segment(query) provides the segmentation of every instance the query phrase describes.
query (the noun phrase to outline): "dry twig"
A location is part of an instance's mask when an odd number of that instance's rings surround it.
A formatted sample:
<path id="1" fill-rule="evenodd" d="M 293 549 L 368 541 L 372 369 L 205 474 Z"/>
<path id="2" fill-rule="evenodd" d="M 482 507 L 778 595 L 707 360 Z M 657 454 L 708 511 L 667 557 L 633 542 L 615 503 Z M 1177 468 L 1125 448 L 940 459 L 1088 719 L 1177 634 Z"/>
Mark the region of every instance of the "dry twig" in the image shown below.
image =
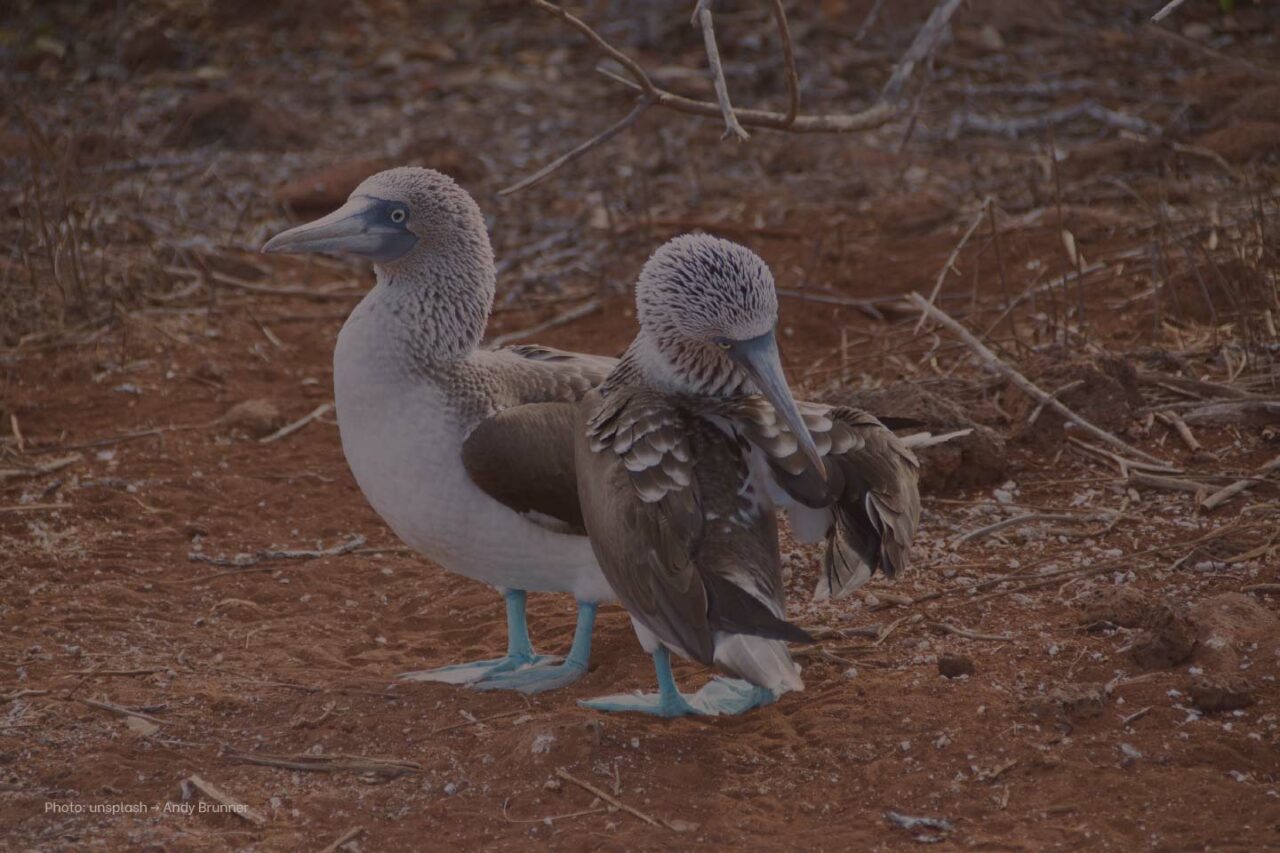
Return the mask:
<path id="1" fill-rule="evenodd" d="M 231 558 L 220 556 L 214 557 L 198 552 L 189 552 L 188 559 L 192 562 L 200 562 L 218 566 L 231 566 L 241 570 L 250 569 L 264 562 L 283 560 L 302 560 L 344 555 L 350 553 L 363 546 L 366 541 L 364 535 L 355 535 L 346 542 L 324 550 L 283 550 L 263 549 L 252 555 L 241 554 Z M 198 581 L 205 581 L 228 574 L 238 574 L 238 570 L 194 579 Z"/>
<path id="2" fill-rule="evenodd" d="M 1253 477 L 1239 480 L 1209 495 L 1200 503 L 1200 507 L 1206 511 L 1210 511 L 1229 501 L 1237 495 L 1261 483 L 1272 473 L 1280 469 L 1280 455 L 1261 466 Z"/>
<path id="3" fill-rule="evenodd" d="M 710 7 L 713 0 L 697 0 L 692 20 L 693 26 L 701 28 L 718 103 L 725 123 L 725 131 L 721 139 L 735 138 L 740 141 L 748 141 L 749 135 L 739 123 L 735 115 L 730 99 L 715 36 L 712 15 Z"/>
<path id="4" fill-rule="evenodd" d="M 656 827 L 665 825 L 657 820 L 645 813 L 628 805 L 599 787 L 575 777 L 563 768 L 557 768 L 556 775 L 561 779 L 577 786 L 606 802 L 640 819 L 646 823 Z"/>
<path id="5" fill-rule="evenodd" d="M 260 826 L 267 824 L 267 818 L 237 798 L 227 793 L 196 774 L 192 774 L 181 782 L 180 786 L 183 801 L 190 799 L 192 789 L 197 790 L 226 807 L 236 815 L 253 824 Z"/>
<path id="6" fill-rule="evenodd" d="M 740 139 L 747 138 L 745 127 L 757 127 L 803 133 L 844 133 L 868 130 L 884 125 L 897 115 L 899 97 L 916 67 L 933 53 L 962 0 L 940 0 L 898 63 L 875 104 L 859 112 L 845 114 L 797 115 L 799 98 L 798 78 L 794 73 L 794 53 L 780 8 L 774 6 L 783 42 L 784 61 L 788 67 L 790 104 L 786 113 L 754 109 L 734 109 L 729 102 L 712 30 L 708 0 L 699 0 L 694 17 L 700 23 L 717 83 L 717 102 L 702 101 L 681 96 L 657 86 L 639 63 L 611 44 L 583 20 L 548 0 L 529 0 L 533 6 L 558 18 L 581 34 L 626 71 L 626 78 L 600 68 L 605 76 L 640 93 L 644 98 L 630 115 L 606 131 L 540 170 L 528 179 L 502 191 L 506 195 L 540 181 L 559 168 L 595 148 L 632 124 L 652 105 L 692 115 L 720 118 L 726 122 L 728 133 Z"/>
<path id="7" fill-rule="evenodd" d="M 372 773 L 393 778 L 404 775 L 423 772 L 422 766 L 416 762 L 341 754 L 315 754 L 307 753 L 287 755 L 278 755 L 227 750 L 225 757 L 233 761 L 292 770 L 318 772 L 345 772 Z"/>
<path id="8" fill-rule="evenodd" d="M 334 853 L 345 844 L 355 840 L 364 834 L 365 830 L 364 826 L 356 826 L 349 830 L 329 845 L 319 852 L 322 853 Z"/>
<path id="9" fill-rule="evenodd" d="M 259 443 L 264 444 L 271 443 L 295 433 L 332 410 L 335 406 L 331 401 L 319 406 L 306 416 L 283 427 L 270 435 L 259 439 Z"/>
<path id="10" fill-rule="evenodd" d="M 973 640 L 1006 642 L 1014 639 L 1009 635 L 999 635 L 985 634 L 946 622 L 936 621 L 930 621 L 925 624 L 931 629 L 960 637 Z"/>
<path id="11" fill-rule="evenodd" d="M 957 321 L 915 292 L 909 297 L 918 309 L 927 314 L 954 333 L 979 356 L 988 368 L 1008 379 L 1025 393 L 1048 406 L 1095 437 L 1153 464 L 1163 465 L 1162 461 L 1131 445 L 1088 421 L 1041 389 L 1016 370 L 1004 362 Z"/>

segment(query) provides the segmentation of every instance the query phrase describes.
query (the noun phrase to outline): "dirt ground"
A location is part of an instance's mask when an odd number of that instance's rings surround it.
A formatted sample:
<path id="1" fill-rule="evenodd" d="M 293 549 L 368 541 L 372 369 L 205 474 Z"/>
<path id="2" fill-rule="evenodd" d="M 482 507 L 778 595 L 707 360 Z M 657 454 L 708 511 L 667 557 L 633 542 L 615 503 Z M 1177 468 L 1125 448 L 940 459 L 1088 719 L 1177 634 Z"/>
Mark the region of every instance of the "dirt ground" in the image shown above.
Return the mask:
<path id="1" fill-rule="evenodd" d="M 505 197 L 499 191 L 626 114 L 629 99 L 595 70 L 600 54 L 556 20 L 521 3 L 25 2 L 0 15 L 0 192 L 0 753 L 0 850 L 750 849 L 1253 850 L 1280 847 L 1280 483 L 1259 470 L 1280 452 L 1280 219 L 1280 9 L 1263 2 L 1187 3 L 1153 32 L 1153 3 L 966 3 L 949 39 L 909 89 L 909 110 L 881 129 L 845 137 L 753 131 L 749 143 L 720 142 L 720 122 L 660 110 L 543 184 Z M 937 432 L 975 430 L 923 455 L 924 516 L 911 572 L 835 603 L 811 603 L 818 555 L 788 545 L 789 613 L 822 641 L 800 649 L 807 689 L 740 718 L 661 721 L 588 712 L 576 700 L 651 686 L 652 671 L 619 607 L 602 608 L 589 674 L 571 688 L 534 698 L 396 681 L 396 673 L 501 653 L 505 631 L 500 597 L 405 550 L 366 504 L 345 466 L 329 403 L 333 338 L 370 279 L 369 269 L 335 260 L 264 259 L 255 251 L 271 233 L 335 205 L 364 174 L 395 163 L 428 164 L 457 176 L 489 214 L 501 275 L 491 334 L 616 355 L 635 332 L 627 287 L 649 251 L 669 236 L 698 228 L 745 242 L 770 261 L 781 289 L 784 360 L 803 397 L 857 403 Z M 932 3 L 788 3 L 807 113 L 868 106 Z M 675 92 L 712 98 L 688 4 L 601 0 L 572 7 Z M 785 110 L 787 89 L 768 3 L 716 11 L 728 82 L 738 104 Z M 949 330 L 919 320 L 902 295 L 932 290 L 959 245 L 935 302 L 1061 403 L 1134 448 L 1110 449 L 983 366 Z M 566 651 L 575 620 L 568 597 L 530 596 L 531 631 L 539 651 Z M 676 677 L 693 689 L 710 673 L 681 662 Z M 1249 487 L 1215 507 L 1211 494 L 1249 476 Z M 286 560 L 278 550 L 338 552 Z"/>

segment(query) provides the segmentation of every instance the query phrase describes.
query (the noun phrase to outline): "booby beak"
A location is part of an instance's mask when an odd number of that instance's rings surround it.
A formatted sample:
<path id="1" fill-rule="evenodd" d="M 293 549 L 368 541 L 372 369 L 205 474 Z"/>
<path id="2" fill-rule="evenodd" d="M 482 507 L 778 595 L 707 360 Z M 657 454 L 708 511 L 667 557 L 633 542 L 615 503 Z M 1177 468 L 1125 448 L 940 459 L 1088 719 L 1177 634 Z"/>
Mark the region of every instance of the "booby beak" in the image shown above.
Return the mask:
<path id="1" fill-rule="evenodd" d="M 794 435 L 801 451 L 810 462 L 823 480 L 828 480 L 824 462 L 800 413 L 785 378 L 774 334 L 770 331 L 755 338 L 733 342 L 727 350 L 729 357 L 751 377 L 760 391 L 773 406 Z"/>
<path id="2" fill-rule="evenodd" d="M 342 207 L 319 219 L 290 229 L 275 236 L 263 246 L 262 251 L 268 253 L 345 253 L 369 258 L 378 263 L 389 263 L 401 257 L 414 247 L 418 239 L 405 225 L 404 205 L 367 196 L 353 196 Z"/>

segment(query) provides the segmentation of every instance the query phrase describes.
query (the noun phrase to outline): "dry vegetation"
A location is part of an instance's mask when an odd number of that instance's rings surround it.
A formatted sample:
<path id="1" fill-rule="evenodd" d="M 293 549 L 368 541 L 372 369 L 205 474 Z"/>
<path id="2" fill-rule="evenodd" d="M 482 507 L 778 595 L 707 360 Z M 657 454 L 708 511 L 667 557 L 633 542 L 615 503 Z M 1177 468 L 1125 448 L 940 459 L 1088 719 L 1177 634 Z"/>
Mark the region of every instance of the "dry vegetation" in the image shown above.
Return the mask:
<path id="1" fill-rule="evenodd" d="M 1280 257 L 1280 12 L 1271 3 L 1187 1 L 1156 26 L 1145 23 L 1159 3 L 968 1 L 886 124 L 850 135 L 781 133 L 744 118 L 748 142 L 723 141 L 719 106 L 702 118 L 655 102 L 609 139 L 522 192 L 498 194 L 624 118 L 637 104 L 598 44 L 534 3 L 20 2 L 0 19 L 0 418 L 0 846 L 16 849 L 419 849 L 436 846 L 598 848 L 905 849 L 927 840 L 983 849 L 1257 849 L 1280 844 Z M 392 681 L 396 672 L 496 652 L 504 634 L 499 598 L 404 551 L 366 506 L 343 464 L 329 407 L 331 342 L 369 271 L 333 260 L 266 262 L 255 250 L 286 222 L 333 207 L 368 172 L 412 161 L 455 175 L 490 214 L 502 274 L 492 336 L 613 354 L 634 334 L 626 287 L 653 246 L 678 232 L 699 228 L 748 243 L 771 262 L 783 294 L 784 357 L 803 393 L 966 436 L 925 452 L 925 513 L 915 571 L 844 602 L 811 606 L 815 555 L 789 551 L 793 614 L 823 637 L 805 650 L 807 691 L 740 719 L 663 722 L 588 714 L 574 699 L 649 685 L 650 671 L 620 610 L 603 611 L 591 673 L 575 688 L 532 699 Z M 735 107 L 815 117 L 872 110 L 934 3 L 825 0 L 786 4 L 800 95 L 794 103 L 773 2 L 718 4 L 713 13 L 727 92 Z M 691 3 L 593 0 L 569 7 L 668 94 L 717 104 Z M 245 803 L 245 814 L 52 814 L 45 803 L 184 802 Z M 574 625 L 571 601 L 541 595 L 531 602 L 535 642 L 563 649 Z M 687 664 L 677 674 L 691 685 L 706 675 Z"/>

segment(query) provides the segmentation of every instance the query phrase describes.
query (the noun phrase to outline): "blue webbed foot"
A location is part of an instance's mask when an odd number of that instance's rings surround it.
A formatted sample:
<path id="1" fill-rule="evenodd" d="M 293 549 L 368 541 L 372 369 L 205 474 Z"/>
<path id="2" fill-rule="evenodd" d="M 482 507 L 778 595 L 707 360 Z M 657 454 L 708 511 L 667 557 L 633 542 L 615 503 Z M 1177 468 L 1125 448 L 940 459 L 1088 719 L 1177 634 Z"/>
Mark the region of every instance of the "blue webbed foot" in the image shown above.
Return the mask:
<path id="1" fill-rule="evenodd" d="M 607 712 L 628 712 L 643 713 L 667 718 L 690 715 L 714 716 L 739 714 L 751 709 L 772 703 L 778 697 L 774 692 L 742 680 L 717 677 L 693 695 L 687 695 L 678 691 L 670 667 L 669 655 L 665 647 L 660 647 L 653 655 L 660 691 L 655 694 L 622 694 L 581 701 L 581 706 Z"/>
<path id="2" fill-rule="evenodd" d="M 402 680 L 434 682 L 452 684 L 476 684 L 508 673 L 531 672 L 558 664 L 561 660 L 559 656 L 539 655 L 534 652 L 529 639 L 526 618 L 526 593 L 522 590 L 506 590 L 503 594 L 505 599 L 508 634 L 508 650 L 506 655 L 500 658 L 453 665 L 422 671 L 402 673 L 396 677 Z"/>
<path id="3" fill-rule="evenodd" d="M 402 673 L 397 675 L 398 679 L 408 681 L 433 682 L 460 685 L 477 684 L 493 678 L 499 678 L 508 673 L 527 672 L 535 672 L 546 667 L 554 667 L 560 660 L 559 656 L 535 655 L 509 655 L 499 658 L 451 665 L 427 670 Z"/>
<path id="4" fill-rule="evenodd" d="M 557 665 L 522 669 L 512 672 L 496 673 L 469 684 L 474 690 L 512 690 L 528 694 L 537 694 L 569 685 L 580 679 L 587 672 L 587 667 L 567 660 Z"/>
<path id="5" fill-rule="evenodd" d="M 496 673 L 472 684 L 473 689 L 484 690 L 513 690 L 528 694 L 536 694 L 569 685 L 580 679 L 588 670 L 591 640 L 597 605 L 589 602 L 579 602 L 576 628 L 571 649 L 567 658 L 560 665 L 535 668 L 525 668 L 514 672 Z"/>

